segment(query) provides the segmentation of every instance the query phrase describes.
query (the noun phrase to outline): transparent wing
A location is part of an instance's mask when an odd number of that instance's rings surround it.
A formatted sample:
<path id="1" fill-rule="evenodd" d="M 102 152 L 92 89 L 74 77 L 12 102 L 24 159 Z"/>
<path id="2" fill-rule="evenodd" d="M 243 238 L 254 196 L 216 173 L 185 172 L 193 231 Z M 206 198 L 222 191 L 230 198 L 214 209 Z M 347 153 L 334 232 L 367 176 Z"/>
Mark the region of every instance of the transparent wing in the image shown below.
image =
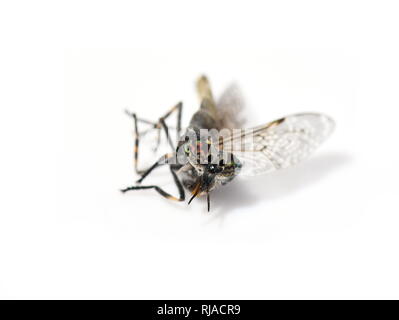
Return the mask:
<path id="1" fill-rule="evenodd" d="M 231 129 L 236 128 L 242 128 L 245 122 L 245 118 L 242 114 L 243 109 L 245 108 L 244 100 L 241 91 L 237 85 L 233 83 L 225 90 L 217 102 L 217 108 L 219 117 L 221 121 L 220 128 L 227 128 Z"/>
<path id="2" fill-rule="evenodd" d="M 259 127 L 237 131 L 224 139 L 220 146 L 225 151 L 230 152 L 240 160 L 242 164 L 241 175 L 255 175 L 267 173 L 272 171 L 289 167 L 294 165 L 306 158 L 324 141 L 327 139 L 334 129 L 334 121 L 325 115 L 313 113 L 297 114 L 288 116 Z"/>

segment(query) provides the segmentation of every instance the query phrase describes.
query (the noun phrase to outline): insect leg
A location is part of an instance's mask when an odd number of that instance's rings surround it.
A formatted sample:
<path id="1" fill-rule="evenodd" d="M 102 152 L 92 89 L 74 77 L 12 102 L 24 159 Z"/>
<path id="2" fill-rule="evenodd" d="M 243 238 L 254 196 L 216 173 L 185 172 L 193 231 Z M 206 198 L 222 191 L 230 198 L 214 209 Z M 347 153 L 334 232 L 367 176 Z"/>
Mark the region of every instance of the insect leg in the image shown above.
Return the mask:
<path id="1" fill-rule="evenodd" d="M 150 125 L 154 128 L 157 128 L 155 127 L 160 126 L 155 122 L 144 119 L 136 117 L 138 122 L 140 122 Z M 135 113 L 133 113 L 127 110 L 125 110 L 125 112 L 128 116 L 133 117 L 134 117 Z"/>
<path id="2" fill-rule="evenodd" d="M 133 190 L 154 189 L 162 196 L 170 200 L 179 201 L 184 201 L 185 199 L 185 195 L 183 187 L 181 183 L 173 169 L 170 166 L 170 170 L 174 179 L 174 181 L 178 189 L 179 195 L 179 197 L 177 198 L 166 192 L 161 188 L 155 185 L 143 186 L 132 186 L 121 190 L 122 193 Z"/>
<path id="3" fill-rule="evenodd" d="M 174 155 L 174 153 L 170 153 L 163 156 L 157 161 L 149 168 L 146 171 L 142 172 L 142 175 L 140 179 L 136 181 L 138 182 L 136 183 L 141 183 L 154 169 L 162 165 L 163 165 L 167 164 L 167 160 L 173 157 Z"/>
<path id="4" fill-rule="evenodd" d="M 143 172 L 143 171 L 138 169 L 138 161 L 139 143 L 140 136 L 139 134 L 137 122 L 138 120 L 135 113 L 134 115 L 133 113 L 134 125 L 135 135 L 134 154 L 134 168 L 137 174 L 142 174 Z"/>
<path id="5" fill-rule="evenodd" d="M 169 135 L 169 132 L 168 127 L 165 122 L 165 121 L 173 112 L 177 111 L 177 122 L 176 131 L 177 137 L 176 141 L 178 141 L 180 137 L 181 129 L 181 124 L 182 106 L 183 106 L 181 101 L 174 106 L 163 116 L 159 119 L 159 123 L 162 127 L 164 130 L 168 141 L 173 151 L 175 151 L 175 149 L 172 141 Z"/>
<path id="6" fill-rule="evenodd" d="M 132 113 L 126 110 L 125 109 L 125 113 L 133 118 L 134 122 L 135 141 L 134 144 L 134 168 L 136 173 L 140 175 L 144 173 L 147 169 L 143 170 L 139 170 L 138 167 L 138 157 L 139 149 L 140 135 L 143 134 L 143 135 L 147 133 L 148 131 L 153 129 L 153 128 L 158 129 L 160 132 L 160 128 L 158 123 L 153 122 L 143 119 L 137 117 L 135 113 Z M 152 126 L 153 127 L 140 133 L 138 129 L 138 122 L 140 122 L 148 124 Z"/>
<path id="7" fill-rule="evenodd" d="M 157 136 L 157 140 L 156 145 L 153 152 L 157 152 L 158 149 L 161 142 L 161 130 L 162 128 L 165 132 L 168 142 L 173 150 L 171 151 L 175 151 L 173 143 L 169 135 L 169 129 L 170 127 L 166 125 L 165 121 L 173 112 L 177 111 L 177 119 L 176 134 L 177 136 L 176 141 L 178 141 L 180 137 L 181 129 L 182 104 L 183 102 L 179 102 L 169 110 L 166 114 L 159 118 L 158 122 L 154 122 L 139 118 L 134 113 L 128 112 L 130 111 L 125 110 L 126 114 L 134 118 L 136 138 L 139 137 L 139 133 L 137 129 L 137 122 L 147 123 L 153 127 L 141 133 L 143 134 L 147 133 L 149 130 L 154 129 L 158 130 Z M 136 170 L 137 174 L 141 174 L 144 170 Z"/>
<path id="8" fill-rule="evenodd" d="M 139 135 L 138 130 L 137 119 L 136 114 L 133 114 L 134 124 L 135 135 L 134 154 L 134 168 L 137 174 L 141 174 L 141 172 L 142 171 L 138 170 L 138 159 L 139 141 Z"/>

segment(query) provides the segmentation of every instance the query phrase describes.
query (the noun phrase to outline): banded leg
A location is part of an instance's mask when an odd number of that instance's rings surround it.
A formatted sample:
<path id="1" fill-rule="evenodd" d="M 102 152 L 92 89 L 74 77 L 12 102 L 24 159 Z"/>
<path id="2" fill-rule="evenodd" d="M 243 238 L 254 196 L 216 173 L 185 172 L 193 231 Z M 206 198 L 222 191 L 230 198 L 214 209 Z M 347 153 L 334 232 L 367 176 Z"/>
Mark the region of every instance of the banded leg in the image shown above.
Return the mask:
<path id="1" fill-rule="evenodd" d="M 159 123 L 152 122 L 147 120 L 138 118 L 135 113 L 130 113 L 130 112 L 126 110 L 126 114 L 132 117 L 134 121 L 135 142 L 134 143 L 134 168 L 136 173 L 140 175 L 141 175 L 147 171 L 148 169 L 139 170 L 138 167 L 138 157 L 139 149 L 140 135 L 144 133 L 144 134 L 148 132 L 148 130 L 145 131 L 140 133 L 138 129 L 138 122 L 140 122 L 148 124 L 152 126 L 153 127 L 149 129 L 158 129 L 158 133 L 157 146 L 155 150 L 154 149 L 155 152 L 160 142 L 160 131 L 161 127 L 160 127 Z"/>
<path id="2" fill-rule="evenodd" d="M 140 183 L 156 168 L 163 165 L 168 164 L 167 161 L 167 160 L 171 158 L 176 154 L 173 153 L 168 154 L 164 155 L 149 168 L 143 172 L 140 179 L 136 181 L 136 183 Z"/>
<path id="3" fill-rule="evenodd" d="M 134 123 L 135 140 L 134 145 L 134 168 L 136 173 L 140 175 L 144 172 L 146 172 L 143 170 L 139 170 L 138 167 L 138 159 L 139 145 L 140 137 L 138 129 L 138 123 L 137 125 L 138 119 L 135 113 L 132 114 L 129 114 L 133 117 Z"/>
<path id="4" fill-rule="evenodd" d="M 156 122 L 150 121 L 145 119 L 139 118 L 136 116 L 138 122 L 144 123 L 150 125 L 150 127 L 149 129 L 144 131 L 145 132 L 147 132 L 152 129 L 158 129 L 160 128 L 158 123 Z M 125 113 L 129 116 L 134 118 L 135 114 L 127 110 L 125 110 Z"/>
<path id="5" fill-rule="evenodd" d="M 154 152 L 157 151 L 160 144 L 160 131 L 163 127 L 168 141 L 171 147 L 173 152 L 175 151 L 173 143 L 170 138 L 168 126 L 166 125 L 165 121 L 173 112 L 177 110 L 178 114 L 177 115 L 177 124 L 176 128 L 177 134 L 177 142 L 180 137 L 181 127 L 182 102 L 180 102 L 177 104 L 155 123 L 147 120 L 138 118 L 135 113 L 131 113 L 126 110 L 125 113 L 132 117 L 133 117 L 134 123 L 135 138 L 134 151 L 134 167 L 137 174 L 141 175 L 149 169 L 143 170 L 138 170 L 138 158 L 140 135 L 137 123 L 142 122 L 151 125 L 153 128 L 158 130 L 157 143 L 156 148 L 155 146 Z"/>
<path id="6" fill-rule="evenodd" d="M 169 134 L 168 126 L 166 125 L 165 121 L 173 112 L 177 111 L 177 116 L 176 135 L 176 141 L 178 141 L 180 137 L 181 129 L 181 124 L 182 106 L 182 102 L 179 102 L 167 112 L 164 116 L 159 119 L 159 123 L 165 131 L 166 137 L 173 151 L 175 151 L 175 148 Z"/>
<path id="7" fill-rule="evenodd" d="M 158 150 L 160 143 L 160 129 L 162 128 L 165 132 L 166 138 L 168 142 L 171 147 L 173 152 L 175 151 L 175 148 L 169 134 L 169 128 L 166 124 L 165 120 L 174 112 L 177 111 L 177 115 L 176 136 L 176 141 L 178 141 L 180 137 L 181 131 L 181 124 L 182 106 L 182 101 L 177 104 L 168 111 L 164 116 L 160 117 L 154 128 L 158 128 L 157 145 L 154 150 L 155 152 Z"/>
<path id="8" fill-rule="evenodd" d="M 132 186 L 121 190 L 122 193 L 133 190 L 154 189 L 162 196 L 166 198 L 167 199 L 177 201 L 184 201 L 185 199 L 185 195 L 183 187 L 181 183 L 173 169 L 170 166 L 170 170 L 174 179 L 174 181 L 178 189 L 179 195 L 179 197 L 177 198 L 168 193 L 158 186 L 154 185 L 144 186 Z"/>

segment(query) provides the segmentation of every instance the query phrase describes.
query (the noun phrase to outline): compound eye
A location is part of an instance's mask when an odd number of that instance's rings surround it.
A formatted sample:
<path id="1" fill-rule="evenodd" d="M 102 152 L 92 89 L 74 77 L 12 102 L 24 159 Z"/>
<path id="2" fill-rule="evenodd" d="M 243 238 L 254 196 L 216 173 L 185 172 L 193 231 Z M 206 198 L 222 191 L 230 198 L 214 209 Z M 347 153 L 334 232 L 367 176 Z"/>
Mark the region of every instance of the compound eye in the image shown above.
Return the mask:
<path id="1" fill-rule="evenodd" d="M 184 152 L 188 155 L 190 152 L 190 148 L 189 144 L 185 144 L 184 147 Z"/>

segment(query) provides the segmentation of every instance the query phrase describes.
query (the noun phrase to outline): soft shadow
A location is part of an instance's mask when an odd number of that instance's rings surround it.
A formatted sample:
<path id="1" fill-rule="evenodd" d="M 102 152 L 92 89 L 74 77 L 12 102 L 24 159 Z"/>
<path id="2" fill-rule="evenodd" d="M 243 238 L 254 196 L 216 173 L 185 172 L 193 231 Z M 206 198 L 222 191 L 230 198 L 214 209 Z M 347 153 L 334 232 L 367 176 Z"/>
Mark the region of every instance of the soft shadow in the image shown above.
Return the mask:
<path id="1" fill-rule="evenodd" d="M 242 213 L 243 209 L 251 207 L 256 203 L 268 201 L 288 196 L 311 185 L 316 183 L 341 167 L 352 161 L 350 155 L 339 153 L 329 153 L 316 156 L 307 160 L 298 166 L 279 171 L 266 175 L 244 178 L 235 179 L 231 183 L 212 192 L 212 209 L 211 207 L 212 220 L 219 217 L 223 220 L 226 215 L 238 212 Z"/>

